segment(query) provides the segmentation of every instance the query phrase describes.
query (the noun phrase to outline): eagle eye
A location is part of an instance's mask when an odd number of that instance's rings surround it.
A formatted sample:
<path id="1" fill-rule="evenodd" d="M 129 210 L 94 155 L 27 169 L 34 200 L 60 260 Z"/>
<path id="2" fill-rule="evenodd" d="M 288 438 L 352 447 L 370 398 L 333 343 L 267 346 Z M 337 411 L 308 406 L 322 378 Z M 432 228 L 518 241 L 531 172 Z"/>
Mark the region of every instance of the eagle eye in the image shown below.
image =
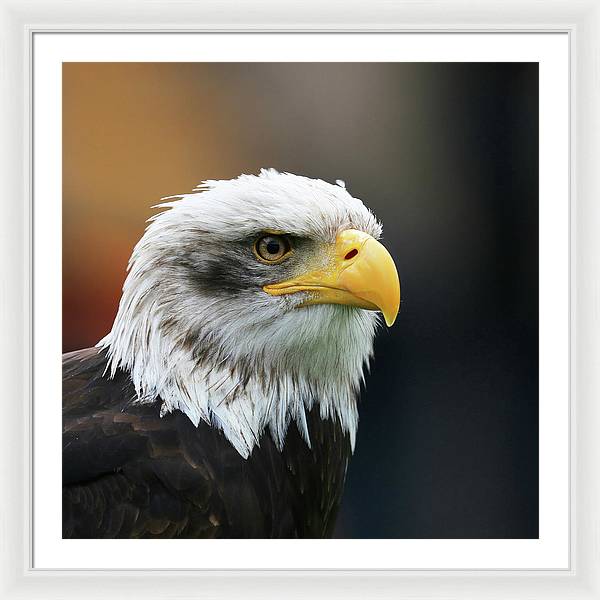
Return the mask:
<path id="1" fill-rule="evenodd" d="M 254 244 L 254 252 L 258 259 L 266 263 L 272 264 L 280 262 L 291 252 L 291 246 L 288 239 L 285 236 L 273 234 L 267 234 L 258 238 Z"/>

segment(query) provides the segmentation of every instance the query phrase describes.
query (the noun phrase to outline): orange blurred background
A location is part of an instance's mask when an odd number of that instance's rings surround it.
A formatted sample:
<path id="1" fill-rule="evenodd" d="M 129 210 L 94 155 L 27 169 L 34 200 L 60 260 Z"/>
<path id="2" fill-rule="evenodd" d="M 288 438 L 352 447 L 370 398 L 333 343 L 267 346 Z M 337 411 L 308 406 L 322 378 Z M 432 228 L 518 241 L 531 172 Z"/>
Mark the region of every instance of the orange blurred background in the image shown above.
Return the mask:
<path id="1" fill-rule="evenodd" d="M 167 195 L 191 191 L 204 178 L 232 177 L 232 170 L 222 156 L 236 160 L 235 121 L 214 118 L 223 111 L 219 98 L 204 81 L 205 93 L 193 93 L 198 86 L 188 71 L 194 65 L 144 64 L 84 64 L 70 63 L 63 67 L 63 287 L 64 351 L 93 345 L 108 332 L 115 314 L 129 256 L 144 228 L 144 222 L 152 213 L 151 206 Z"/>

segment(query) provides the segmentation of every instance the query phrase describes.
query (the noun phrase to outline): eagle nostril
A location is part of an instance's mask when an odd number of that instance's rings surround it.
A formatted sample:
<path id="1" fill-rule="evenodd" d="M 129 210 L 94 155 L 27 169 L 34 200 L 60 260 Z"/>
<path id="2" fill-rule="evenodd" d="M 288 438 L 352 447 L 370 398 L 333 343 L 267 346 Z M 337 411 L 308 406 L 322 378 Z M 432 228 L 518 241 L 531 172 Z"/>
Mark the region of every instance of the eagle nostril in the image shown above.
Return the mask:
<path id="1" fill-rule="evenodd" d="M 358 250 L 356 249 L 352 249 L 346 254 L 344 258 L 347 260 L 349 260 L 356 256 L 358 254 Z"/>

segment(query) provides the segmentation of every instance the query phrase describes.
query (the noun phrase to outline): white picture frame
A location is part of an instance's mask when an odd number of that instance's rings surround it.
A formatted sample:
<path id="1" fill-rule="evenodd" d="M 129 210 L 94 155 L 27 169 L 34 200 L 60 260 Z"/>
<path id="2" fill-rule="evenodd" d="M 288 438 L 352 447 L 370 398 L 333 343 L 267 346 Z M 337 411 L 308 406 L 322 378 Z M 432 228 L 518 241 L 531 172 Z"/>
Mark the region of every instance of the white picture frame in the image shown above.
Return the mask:
<path id="1" fill-rule="evenodd" d="M 2 306 L 2 379 L 5 389 L 1 439 L 3 468 L 1 578 L 2 597 L 60 598 L 81 597 L 257 597 L 315 597 L 542 598 L 595 598 L 600 596 L 597 523 L 600 517 L 600 476 L 594 468 L 600 449 L 595 434 L 600 419 L 595 404 L 599 383 L 595 367 L 599 359 L 599 252 L 594 240 L 598 219 L 595 199 L 600 191 L 600 178 L 595 167 L 600 151 L 600 87 L 596 63 L 600 54 L 600 9 L 593 0 L 571 3 L 565 0 L 545 5 L 529 0 L 513 5 L 490 0 L 473 5 L 452 1 L 433 3 L 346 2 L 296 3 L 279 6 L 273 1 L 245 3 L 244 10 L 225 2 L 197 4 L 141 1 L 62 3 L 54 0 L 20 3 L 16 0 L 0 2 L 0 43 L 2 50 L 2 177 L 4 184 L 1 254 L 3 279 Z M 570 188 L 571 232 L 571 568 L 559 570 L 417 571 L 356 570 L 352 571 L 199 571 L 117 570 L 90 571 L 31 569 L 30 475 L 31 471 L 29 395 L 31 391 L 31 216 L 29 200 L 31 191 L 31 41 L 34 33 L 45 31 L 101 31 L 390 31 L 479 32 L 492 31 L 567 32 L 571 41 L 571 184 Z"/>

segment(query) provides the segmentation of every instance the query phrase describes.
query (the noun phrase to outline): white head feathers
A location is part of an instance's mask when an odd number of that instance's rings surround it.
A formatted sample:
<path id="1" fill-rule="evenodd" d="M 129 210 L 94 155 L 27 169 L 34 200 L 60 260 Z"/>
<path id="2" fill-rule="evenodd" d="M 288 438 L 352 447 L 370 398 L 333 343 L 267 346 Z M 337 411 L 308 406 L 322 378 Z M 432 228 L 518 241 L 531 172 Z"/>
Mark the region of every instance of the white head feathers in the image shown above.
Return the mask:
<path id="1" fill-rule="evenodd" d="M 382 228 L 370 211 L 342 186 L 265 169 L 257 176 L 243 175 L 232 181 L 206 181 L 193 192 L 158 206 L 167 209 L 151 219 L 149 227 L 133 251 L 117 315 L 111 332 L 98 344 L 108 352 L 112 375 L 120 368 L 130 372 L 140 403 L 162 399 L 162 414 L 179 409 L 197 424 L 201 419 L 221 429 L 240 454 L 247 458 L 267 427 L 280 448 L 292 419 L 310 445 L 304 412 L 317 404 L 322 418 L 338 419 L 354 444 L 358 419 L 356 400 L 365 367 L 370 357 L 377 320 L 376 313 L 339 305 L 321 305 L 298 308 L 303 293 L 277 297 L 266 294 L 261 287 L 277 278 L 273 267 L 260 264 L 252 255 L 250 242 L 264 231 L 282 231 L 297 237 L 309 252 L 320 243 L 332 243 L 339 232 L 352 227 L 378 238 Z"/>

